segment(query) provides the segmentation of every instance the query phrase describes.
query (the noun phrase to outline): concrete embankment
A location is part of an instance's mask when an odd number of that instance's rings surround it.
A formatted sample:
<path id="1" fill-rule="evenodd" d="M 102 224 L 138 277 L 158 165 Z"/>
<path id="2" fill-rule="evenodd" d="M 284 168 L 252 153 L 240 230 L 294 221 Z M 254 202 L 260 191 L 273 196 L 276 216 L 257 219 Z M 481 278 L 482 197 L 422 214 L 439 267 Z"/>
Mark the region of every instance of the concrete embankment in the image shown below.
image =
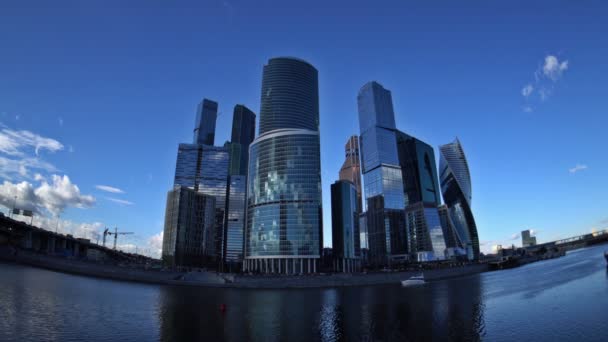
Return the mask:
<path id="1" fill-rule="evenodd" d="M 157 271 L 107 265 L 23 252 L 17 254 L 0 251 L 0 260 L 28 265 L 66 273 L 117 280 L 167 285 L 194 286 L 209 287 L 274 289 L 287 288 L 311 288 L 378 285 L 389 284 L 397 284 L 419 272 L 383 272 L 363 274 L 338 274 L 297 276 L 243 275 L 219 274 L 212 272 L 177 272 Z M 471 265 L 459 267 L 424 271 L 425 279 L 432 281 L 463 276 L 484 272 L 488 270 L 487 265 Z"/>

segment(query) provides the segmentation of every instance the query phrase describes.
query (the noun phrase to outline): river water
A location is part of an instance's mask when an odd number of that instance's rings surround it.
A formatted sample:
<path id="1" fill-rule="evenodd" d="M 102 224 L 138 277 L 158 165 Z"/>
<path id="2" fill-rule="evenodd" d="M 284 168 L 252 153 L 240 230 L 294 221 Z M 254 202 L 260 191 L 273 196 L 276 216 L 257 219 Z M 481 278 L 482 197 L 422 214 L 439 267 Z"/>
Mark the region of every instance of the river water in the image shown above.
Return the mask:
<path id="1" fill-rule="evenodd" d="M 398 285 L 350 288 L 279 290 L 209 289 L 205 288 L 147 285 L 82 277 L 6 263 L 0 264 L 0 341 L 115 341 L 223 341 L 356 341 L 467 340 L 509 341 L 518 340 L 541 341 L 608 341 L 608 275 L 603 253 L 608 247 L 604 245 L 572 252 L 562 258 L 528 265 L 520 268 L 431 283 L 415 288 L 402 288 Z M 221 304 L 227 305 L 224 313 L 219 309 Z"/>

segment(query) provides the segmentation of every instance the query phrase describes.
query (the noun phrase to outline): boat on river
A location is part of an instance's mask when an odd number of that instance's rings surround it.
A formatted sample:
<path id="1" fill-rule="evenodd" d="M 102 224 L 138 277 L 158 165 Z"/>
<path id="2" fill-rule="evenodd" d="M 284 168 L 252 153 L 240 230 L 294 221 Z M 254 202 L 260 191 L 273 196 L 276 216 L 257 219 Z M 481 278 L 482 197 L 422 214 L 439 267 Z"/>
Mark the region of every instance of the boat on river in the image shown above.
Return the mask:
<path id="1" fill-rule="evenodd" d="M 423 274 L 421 274 L 417 276 L 413 276 L 406 280 L 401 281 L 401 285 L 404 287 L 414 286 L 423 285 L 426 283 Z"/>

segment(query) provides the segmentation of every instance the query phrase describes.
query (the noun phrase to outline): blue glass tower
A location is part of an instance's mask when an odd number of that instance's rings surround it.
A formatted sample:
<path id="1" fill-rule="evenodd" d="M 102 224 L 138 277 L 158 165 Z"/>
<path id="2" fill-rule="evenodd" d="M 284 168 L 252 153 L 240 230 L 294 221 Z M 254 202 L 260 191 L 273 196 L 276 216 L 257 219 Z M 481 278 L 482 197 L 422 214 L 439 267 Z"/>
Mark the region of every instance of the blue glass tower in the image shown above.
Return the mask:
<path id="1" fill-rule="evenodd" d="M 334 263 L 334 268 L 336 271 L 351 272 L 359 268 L 360 247 L 358 197 L 355 185 L 349 181 L 340 180 L 331 185 L 332 232 L 332 243 Z"/>
<path id="2" fill-rule="evenodd" d="M 214 144 L 216 123 L 218 107 L 218 103 L 207 99 L 203 99 L 203 101 L 198 105 L 195 124 L 193 144 L 198 144 L 214 146 Z"/>
<path id="3" fill-rule="evenodd" d="M 302 60 L 288 57 L 272 58 L 264 68 L 262 85 L 259 135 L 250 146 L 247 200 L 247 225 L 245 239 L 245 269 L 276 273 L 299 273 L 316 272 L 322 248 L 322 221 L 319 120 L 318 73 L 313 66 Z"/>
<path id="4" fill-rule="evenodd" d="M 456 138 L 454 142 L 440 146 L 440 162 L 439 167 L 440 181 L 443 198 L 448 210 L 456 231 L 467 251 L 469 259 L 476 260 L 479 258 L 479 242 L 476 224 L 473 215 L 471 208 L 472 193 L 471 184 L 471 178 L 468 164 L 462 146 L 459 140 Z"/>
<path id="5" fill-rule="evenodd" d="M 361 88 L 357 97 L 360 129 L 360 140 L 365 199 L 367 208 L 367 225 L 369 249 L 369 259 L 372 264 L 379 265 L 387 263 L 387 258 L 396 258 L 407 254 L 407 243 L 403 226 L 405 203 L 402 174 L 398 157 L 394 114 L 391 93 L 376 82 L 369 82 Z"/>

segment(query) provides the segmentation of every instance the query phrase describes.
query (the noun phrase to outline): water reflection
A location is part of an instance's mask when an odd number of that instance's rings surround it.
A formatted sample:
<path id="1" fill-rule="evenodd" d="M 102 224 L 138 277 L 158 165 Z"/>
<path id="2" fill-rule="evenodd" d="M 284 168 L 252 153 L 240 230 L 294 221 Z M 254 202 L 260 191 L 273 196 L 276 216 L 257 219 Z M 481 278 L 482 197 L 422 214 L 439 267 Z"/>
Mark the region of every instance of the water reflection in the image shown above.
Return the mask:
<path id="1" fill-rule="evenodd" d="M 311 290 L 236 290 L 202 289 L 179 287 L 162 287 L 160 299 L 161 307 L 158 313 L 161 329 L 161 341 L 187 340 L 223 340 L 306 341 L 310 340 L 333 341 L 366 341 L 379 340 L 390 341 L 427 340 L 478 340 L 483 336 L 484 325 L 481 280 L 478 276 L 453 281 L 432 283 L 416 288 L 403 288 L 396 286 Z M 226 311 L 219 310 L 221 304 L 226 304 Z"/>

